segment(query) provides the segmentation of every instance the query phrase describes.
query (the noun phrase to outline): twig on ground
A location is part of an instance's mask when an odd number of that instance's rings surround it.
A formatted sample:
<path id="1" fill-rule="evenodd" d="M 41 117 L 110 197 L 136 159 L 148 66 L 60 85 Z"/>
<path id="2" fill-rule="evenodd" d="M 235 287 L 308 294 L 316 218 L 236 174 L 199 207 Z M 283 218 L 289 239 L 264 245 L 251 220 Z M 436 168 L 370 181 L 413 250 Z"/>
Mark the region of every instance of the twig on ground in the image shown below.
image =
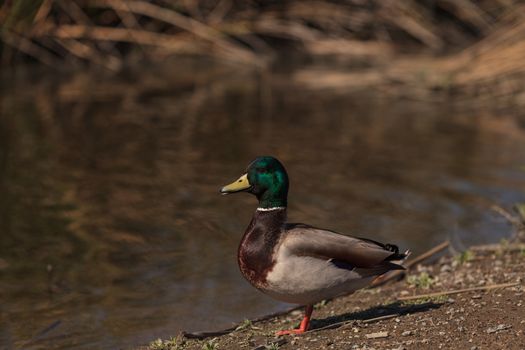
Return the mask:
<path id="1" fill-rule="evenodd" d="M 193 339 L 203 339 L 222 335 L 230 333 L 236 330 L 239 325 L 238 323 L 232 327 L 222 330 L 218 331 L 202 332 L 182 332 L 182 336 Z M 266 315 L 250 320 L 252 324 L 253 323 L 267 320 L 276 317 L 284 315 L 296 310 L 302 309 L 304 306 L 298 306 L 290 308 L 283 311 L 279 311 L 271 314 Z"/>
<path id="2" fill-rule="evenodd" d="M 474 252 L 493 252 L 504 251 L 508 252 L 525 251 L 525 244 L 523 243 L 510 243 L 510 244 L 503 246 L 500 244 L 486 244 L 488 245 L 475 246 L 468 249 Z"/>
<path id="3" fill-rule="evenodd" d="M 513 215 L 503 208 L 497 205 L 491 205 L 491 209 L 499 214 L 505 218 L 513 227 L 515 231 L 513 235 L 509 238 L 511 242 L 518 242 L 525 237 L 525 224 L 522 219 L 519 215 Z"/>
<path id="4" fill-rule="evenodd" d="M 323 327 L 312 329 L 304 333 L 311 333 L 319 331 L 328 329 L 337 328 L 350 324 L 353 324 L 358 322 L 366 324 L 368 324 L 376 322 L 397 317 L 402 315 L 399 313 L 394 313 L 396 314 L 391 314 L 372 318 L 363 320 L 362 321 L 356 320 L 347 320 L 331 324 Z"/>
<path id="5" fill-rule="evenodd" d="M 511 287 L 519 285 L 519 283 L 516 282 L 512 283 L 507 283 L 491 285 L 479 287 L 475 287 L 462 289 L 431 293 L 404 297 L 398 297 L 397 300 L 402 301 L 431 298 L 442 296 L 457 294 L 475 291 L 482 291 L 494 289 Z"/>
<path id="6" fill-rule="evenodd" d="M 450 243 L 448 240 L 447 240 L 438 245 L 424 253 L 407 262 L 406 265 L 407 268 L 410 268 L 420 263 L 429 258 L 433 257 L 433 256 L 449 247 Z"/>
<path id="7" fill-rule="evenodd" d="M 394 318 L 402 315 L 400 313 L 396 313 L 394 314 L 386 315 L 372 318 L 361 321 L 361 323 L 363 323 L 367 324 L 377 322 L 388 319 Z"/>
<path id="8" fill-rule="evenodd" d="M 404 266 L 407 270 L 416 265 L 424 261 L 425 260 L 430 258 L 449 247 L 450 243 L 448 240 L 422 254 L 407 262 Z M 405 270 L 396 270 L 385 274 L 377 278 L 371 283 L 370 287 L 377 287 L 386 283 L 387 282 L 399 277 L 405 274 Z"/>
<path id="9" fill-rule="evenodd" d="M 517 227 L 521 225 L 521 220 L 517 217 L 513 215 L 506 210 L 500 206 L 496 205 L 491 205 L 491 209 L 505 218 L 508 222 Z"/>

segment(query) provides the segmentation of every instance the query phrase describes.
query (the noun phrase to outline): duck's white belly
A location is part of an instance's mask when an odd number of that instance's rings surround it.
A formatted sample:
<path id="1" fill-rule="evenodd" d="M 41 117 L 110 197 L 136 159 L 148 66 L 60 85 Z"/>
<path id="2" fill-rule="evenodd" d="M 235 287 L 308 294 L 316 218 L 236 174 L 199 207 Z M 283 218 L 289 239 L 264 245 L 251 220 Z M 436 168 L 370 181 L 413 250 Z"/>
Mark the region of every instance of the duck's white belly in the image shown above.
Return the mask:
<path id="1" fill-rule="evenodd" d="M 280 252 L 277 262 L 266 277 L 266 286 L 260 289 L 265 293 L 276 299 L 286 302 L 300 304 L 312 304 L 322 300 L 332 298 L 338 295 L 350 293 L 362 288 L 369 284 L 376 276 L 371 276 L 363 277 L 356 271 L 337 267 L 330 261 L 307 256 L 301 256 L 289 255 L 284 252 Z"/>

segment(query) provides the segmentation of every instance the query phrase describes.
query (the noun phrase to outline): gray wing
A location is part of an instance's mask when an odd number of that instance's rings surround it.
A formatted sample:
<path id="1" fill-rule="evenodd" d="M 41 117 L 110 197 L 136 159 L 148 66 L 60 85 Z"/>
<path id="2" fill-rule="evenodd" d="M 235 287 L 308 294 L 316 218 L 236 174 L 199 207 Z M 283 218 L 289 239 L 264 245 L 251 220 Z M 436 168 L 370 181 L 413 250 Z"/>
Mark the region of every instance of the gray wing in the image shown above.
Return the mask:
<path id="1" fill-rule="evenodd" d="M 333 259 L 338 260 L 359 268 L 371 268 L 379 265 L 383 265 L 394 257 L 401 256 L 396 251 L 390 250 L 393 246 L 397 251 L 397 247 L 390 245 L 384 245 L 380 243 L 369 240 L 344 235 L 330 231 L 311 227 L 302 225 L 294 225 L 286 231 L 286 234 L 282 244 L 293 254 L 301 256 L 310 256 L 328 259 Z"/>

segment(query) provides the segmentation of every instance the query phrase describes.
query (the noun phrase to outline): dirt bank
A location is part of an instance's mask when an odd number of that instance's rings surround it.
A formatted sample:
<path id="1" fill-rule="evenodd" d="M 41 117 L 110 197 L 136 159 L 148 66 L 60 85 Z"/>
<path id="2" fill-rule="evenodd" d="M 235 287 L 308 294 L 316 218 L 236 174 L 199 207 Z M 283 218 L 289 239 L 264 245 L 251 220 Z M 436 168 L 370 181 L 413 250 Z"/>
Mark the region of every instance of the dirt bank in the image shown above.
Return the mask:
<path id="1" fill-rule="evenodd" d="M 474 247 L 461 255 L 453 257 L 445 256 L 430 265 L 419 265 L 410 271 L 407 278 L 377 288 L 364 290 L 316 306 L 312 328 L 306 335 L 275 338 L 274 333 L 278 330 L 297 326 L 302 316 L 299 310 L 258 322 L 245 322 L 232 332 L 221 336 L 198 339 L 190 339 L 181 335 L 170 340 L 158 340 L 143 349 L 295 349 L 500 349 L 525 349 L 525 305 L 523 284 L 525 275 L 525 245 L 504 245 Z"/>

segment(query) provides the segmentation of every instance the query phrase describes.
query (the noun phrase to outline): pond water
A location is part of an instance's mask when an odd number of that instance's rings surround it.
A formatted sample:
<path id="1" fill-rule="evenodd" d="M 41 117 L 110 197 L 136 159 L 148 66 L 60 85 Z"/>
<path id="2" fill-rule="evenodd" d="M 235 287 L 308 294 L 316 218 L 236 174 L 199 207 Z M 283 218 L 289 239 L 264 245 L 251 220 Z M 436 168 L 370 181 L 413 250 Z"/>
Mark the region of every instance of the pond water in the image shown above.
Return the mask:
<path id="1" fill-rule="evenodd" d="M 0 349 L 112 349 L 144 344 L 156 338 L 176 335 L 180 330 L 210 330 L 229 326 L 234 322 L 283 309 L 286 305 L 264 296 L 243 280 L 236 265 L 236 247 L 257 203 L 250 195 L 220 196 L 217 189 L 237 178 L 256 155 L 275 155 L 284 162 L 291 178 L 289 219 L 397 244 L 418 253 L 450 238 L 457 250 L 476 243 L 494 242 L 512 234 L 508 222 L 489 208 L 495 204 L 507 208 L 525 199 L 525 172 L 519 168 L 525 164 L 525 123 L 518 110 L 491 111 L 454 106 L 449 102 L 427 103 L 380 97 L 373 93 L 350 94 L 308 90 L 293 82 L 292 74 L 252 72 L 228 68 L 175 65 L 169 68 L 104 77 L 83 73 L 54 77 L 45 73 L 10 74 L 1 81 L 0 122 Z"/>

